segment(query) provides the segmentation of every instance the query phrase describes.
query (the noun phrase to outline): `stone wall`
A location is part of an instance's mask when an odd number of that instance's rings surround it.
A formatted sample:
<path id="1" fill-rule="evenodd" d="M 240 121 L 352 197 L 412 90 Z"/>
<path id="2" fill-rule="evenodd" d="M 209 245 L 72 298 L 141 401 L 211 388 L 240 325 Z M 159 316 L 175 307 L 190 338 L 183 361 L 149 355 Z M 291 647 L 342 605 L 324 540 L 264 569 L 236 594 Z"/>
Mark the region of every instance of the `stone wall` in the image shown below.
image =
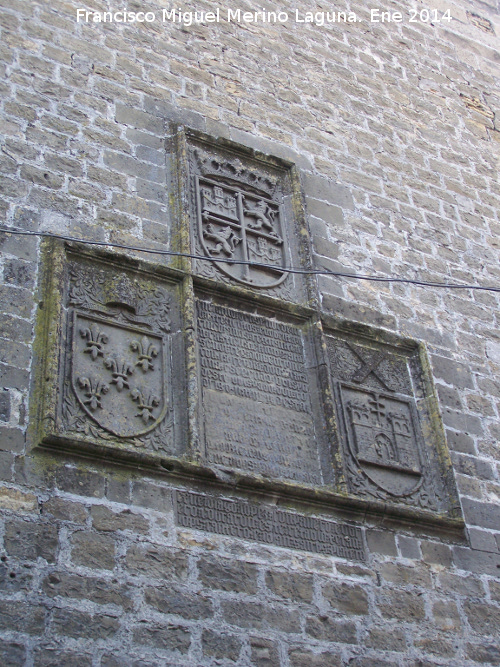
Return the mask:
<path id="1" fill-rule="evenodd" d="M 184 126 L 293 163 L 299 171 L 316 269 L 449 283 L 499 285 L 498 84 L 500 12 L 497 0 L 416 3 L 380 2 L 380 11 L 402 12 L 402 22 L 373 22 L 363 2 L 349 3 L 360 22 L 320 26 L 293 20 L 326 8 L 285 1 L 279 7 L 291 15 L 287 24 L 223 22 L 188 26 L 160 21 L 166 2 L 128 3 L 128 11 L 154 11 L 159 20 L 138 24 L 77 22 L 77 0 L 0 0 L 0 191 L 1 228 L 112 243 L 114 256 L 129 255 L 160 271 L 167 260 L 116 245 L 170 250 L 179 212 L 173 200 L 177 176 L 167 159 L 174 125 Z M 1 305 L 0 346 L 0 633 L 0 663 L 8 665 L 132 666 L 389 667 L 500 665 L 500 591 L 499 370 L 498 293 L 365 281 L 328 276 L 317 277 L 321 312 L 426 344 L 467 529 L 461 533 L 382 516 L 351 514 L 350 521 L 361 528 L 368 558 L 362 563 L 179 527 L 175 519 L 173 489 L 209 488 L 212 482 L 95 454 L 40 448 L 35 424 L 41 388 L 32 381 L 44 352 L 34 334 L 54 296 L 41 284 L 40 235 L 0 234 Z M 88 0 L 87 11 L 118 10 L 105 0 Z M 429 9 L 434 20 L 409 22 L 411 10 Z M 317 510 L 332 518 L 347 517 L 345 505 Z M 261 5 L 248 1 L 241 10 L 261 11 Z M 195 9 L 215 9 L 208 1 Z M 441 20 L 449 8 L 453 21 Z"/>

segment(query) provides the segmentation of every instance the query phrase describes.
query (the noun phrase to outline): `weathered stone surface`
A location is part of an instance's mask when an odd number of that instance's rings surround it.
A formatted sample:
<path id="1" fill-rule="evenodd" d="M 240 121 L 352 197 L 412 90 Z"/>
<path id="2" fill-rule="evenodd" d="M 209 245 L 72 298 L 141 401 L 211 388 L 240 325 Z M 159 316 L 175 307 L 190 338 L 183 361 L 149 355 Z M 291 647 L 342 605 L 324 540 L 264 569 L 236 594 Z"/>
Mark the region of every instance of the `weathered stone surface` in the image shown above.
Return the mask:
<path id="1" fill-rule="evenodd" d="M 366 591 L 360 586 L 337 583 L 332 583 L 325 584 L 322 591 L 323 595 L 334 609 L 344 614 L 363 615 L 368 614 L 368 596 Z"/>
<path id="2" fill-rule="evenodd" d="M 191 635 L 187 628 L 179 626 L 159 626 L 153 623 L 145 623 L 133 629 L 133 638 L 136 643 L 141 644 L 155 648 L 184 653 L 188 652 L 191 641 Z"/>
<path id="3" fill-rule="evenodd" d="M 138 544 L 131 547 L 127 552 L 125 559 L 125 566 L 132 573 L 160 579 L 169 579 L 176 578 L 181 580 L 187 578 L 187 557 L 181 552 L 167 549 L 150 544 Z"/>
<path id="4" fill-rule="evenodd" d="M 115 564 L 115 540 L 107 536 L 94 533 L 79 531 L 74 534 L 72 538 L 72 559 L 75 564 L 93 568 L 112 570 Z"/>
<path id="5" fill-rule="evenodd" d="M 377 649 L 403 652 L 407 649 L 407 644 L 404 632 L 395 626 L 390 627 L 374 627 L 369 630 L 367 642 L 367 646 Z"/>
<path id="6" fill-rule="evenodd" d="M 451 631 L 455 632 L 459 632 L 462 625 L 460 615 L 456 605 L 454 602 L 441 600 L 434 603 L 432 611 L 437 627 L 443 631 L 447 632 Z"/>
<path id="7" fill-rule="evenodd" d="M 101 604 L 111 604 L 119 606 L 126 610 L 131 610 L 133 605 L 130 587 L 118 584 L 114 581 L 92 577 L 86 577 L 79 575 L 74 575 L 63 572 L 56 571 L 47 576 L 42 585 L 44 592 L 50 597 L 75 598 L 73 599 L 91 600 L 96 603 Z"/>
<path id="8" fill-rule="evenodd" d="M 464 512 L 467 519 L 471 524 L 495 530 L 500 524 L 500 509 L 498 505 L 491 503 L 478 502 L 469 498 L 464 498 L 463 503 Z"/>
<path id="9" fill-rule="evenodd" d="M 342 621 L 326 616 L 311 616 L 306 619 L 306 633 L 315 639 L 332 642 L 339 642 L 349 644 L 358 644 L 356 628 L 354 623 L 347 621 Z"/>
<path id="10" fill-rule="evenodd" d="M 10 403 L 10 396 L 8 392 L 4 391 L 0 391 L 0 420 L 6 422 L 10 421 L 10 412 L 11 408 Z"/>
<path id="11" fill-rule="evenodd" d="M 25 647 L 19 643 L 0 640 L 0 657 L 5 665 L 20 665 L 24 663 L 26 652 Z"/>
<path id="12" fill-rule="evenodd" d="M 0 490 L 0 508 L 7 509 L 23 513 L 24 512 L 38 512 L 38 500 L 36 496 L 32 494 L 23 493 L 15 489 L 11 489 L 3 486 Z"/>
<path id="13" fill-rule="evenodd" d="M 53 614 L 52 623 L 55 633 L 61 635 L 68 635 L 75 638 L 84 638 L 96 640 L 103 639 L 110 640 L 119 629 L 120 625 L 119 620 L 115 617 L 103 614 L 91 614 L 65 609 L 56 609 Z"/>
<path id="14" fill-rule="evenodd" d="M 402 585 L 413 585 L 425 588 L 433 588 L 433 583 L 431 575 L 428 567 L 407 567 L 402 565 L 391 563 L 383 563 L 380 567 L 380 573 L 384 580 L 390 582 Z"/>
<path id="15" fill-rule="evenodd" d="M 132 504 L 165 512 L 169 511 L 172 508 L 171 493 L 170 489 L 149 483 L 146 481 L 143 482 L 135 481 L 132 488 Z"/>
<path id="16" fill-rule="evenodd" d="M 237 637 L 227 634 L 220 634 L 209 630 L 205 630 L 202 635 L 202 648 L 205 655 L 213 657 L 219 660 L 227 659 L 233 663 L 237 661 L 242 647 L 242 642 Z"/>
<path id="17" fill-rule="evenodd" d="M 500 665 L 500 650 L 498 646 L 494 644 L 467 644 L 467 656 L 472 660 L 479 663 L 486 663 L 494 665 Z"/>
<path id="18" fill-rule="evenodd" d="M 87 655 L 70 651 L 59 650 L 57 646 L 44 645 L 35 647 L 33 652 L 34 666 L 39 667 L 51 667 L 56 664 L 61 667 L 91 667 L 92 663 L 92 659 L 91 655 Z"/>
<path id="19" fill-rule="evenodd" d="M 369 550 L 380 554 L 393 556 L 397 556 L 397 549 L 395 539 L 395 535 L 377 530 L 368 530 L 366 536 Z"/>
<path id="20" fill-rule="evenodd" d="M 313 595 L 313 579 L 312 575 L 301 574 L 287 571 L 272 570 L 266 574 L 266 585 L 274 593 L 282 597 L 297 601 L 311 602 Z"/>
<path id="21" fill-rule="evenodd" d="M 289 651 L 290 664 L 294 667 L 341 667 L 342 663 L 341 656 L 329 653 L 313 653 L 304 648 L 296 648 Z"/>
<path id="22" fill-rule="evenodd" d="M 474 385 L 471 374 L 465 365 L 455 362 L 443 357 L 433 356 L 432 359 L 432 363 L 434 375 L 449 384 L 459 388 L 473 388 Z"/>
<path id="23" fill-rule="evenodd" d="M 187 619 L 205 619 L 213 616 L 213 602 L 208 598 L 198 594 L 194 594 L 170 588 L 146 588 L 144 595 L 145 602 L 161 612 L 167 614 L 172 614 L 180 616 Z"/>
<path id="24" fill-rule="evenodd" d="M 279 651 L 277 643 L 275 641 L 263 637 L 251 636 L 249 640 L 251 651 L 251 658 L 252 664 L 256 667 L 273 667 L 280 664 Z"/>
<path id="25" fill-rule="evenodd" d="M 206 559 L 200 559 L 197 564 L 200 579 L 204 586 L 225 591 L 241 592 L 249 594 L 254 594 L 257 590 L 257 568 L 253 565 L 242 562 L 231 562 L 226 560 Z"/>
<path id="26" fill-rule="evenodd" d="M 467 601 L 464 606 L 468 621 L 473 629 L 480 634 L 486 635 L 497 636 L 498 630 L 500 626 L 500 608 L 492 605 L 472 602 L 473 601 Z"/>
<path id="27" fill-rule="evenodd" d="M 469 528 L 469 535 L 471 547 L 475 550 L 493 553 L 499 553 L 499 548 L 495 534 L 487 531 L 474 528 Z"/>
<path id="28" fill-rule="evenodd" d="M 380 658 L 374 657 L 356 657 L 350 659 L 348 663 L 349 667 L 396 667 L 397 663 L 389 659 Z M 424 663 L 422 661 L 418 661 L 418 664 L 424 667 Z M 425 663 L 425 667 L 431 667 L 430 663 Z"/>
<path id="29" fill-rule="evenodd" d="M 469 572 L 473 572 L 479 574 L 487 574 L 491 576 L 497 576 L 499 560 L 498 554 L 491 553 L 473 550 L 469 548 L 461 547 L 455 547 L 453 550 L 453 561 L 457 568 L 462 569 Z"/>
<path id="30" fill-rule="evenodd" d="M 456 652 L 456 647 L 449 641 L 442 636 L 438 636 L 433 633 L 432 636 L 426 636 L 415 638 L 415 646 L 426 654 L 447 658 L 452 658 Z"/>
<path id="31" fill-rule="evenodd" d="M 126 510 L 116 513 L 106 507 L 94 505 L 91 510 L 92 524 L 95 529 L 105 532 L 113 532 L 117 530 L 121 531 L 126 530 L 141 534 L 146 533 L 149 528 L 148 522 L 141 515 L 133 514 L 130 510 Z"/>
<path id="32" fill-rule="evenodd" d="M 81 504 L 65 500 L 58 497 L 54 497 L 42 504 L 42 511 L 52 516 L 57 519 L 82 524 L 86 521 L 88 514 L 87 509 Z"/>
<path id="33" fill-rule="evenodd" d="M 22 591 L 27 592 L 31 587 L 33 579 L 32 567 L 20 566 L 17 564 L 10 564 L 8 559 L 4 558 L 0 563 L 0 591 L 3 591 L 7 593 L 16 593 Z"/>
<path id="34" fill-rule="evenodd" d="M 490 581 L 489 582 L 489 587 L 490 591 L 491 599 L 498 603 L 500 602 L 500 583 L 499 583 L 492 580 Z"/>
<path id="35" fill-rule="evenodd" d="M 25 435 L 20 429 L 4 427 L 0 427 L 0 450 L 18 453 L 20 453 L 24 450 L 25 444 Z M 1 375 L 1 369 L 0 371 L 0 377 Z"/>
<path id="36" fill-rule="evenodd" d="M 101 497 L 104 495 L 105 481 L 103 476 L 97 473 L 91 471 L 70 467 L 64 467 L 57 471 L 56 477 L 57 481 L 57 487 L 62 491 L 86 497 Z"/>
<path id="37" fill-rule="evenodd" d="M 439 574 L 438 581 L 438 588 L 442 590 L 447 594 L 451 593 L 474 598 L 480 598 L 484 597 L 485 593 L 483 585 L 479 578 L 471 575 L 462 576 L 447 572 L 443 572 Z"/>
<path id="38" fill-rule="evenodd" d="M 46 617 L 46 610 L 42 607 L 29 604 L 23 602 L 9 601 L 4 601 L 0 613 L 0 629 L 26 633 L 30 635 L 41 635 L 45 629 Z"/>
<path id="39" fill-rule="evenodd" d="M 419 548 L 418 541 L 415 539 L 404 536 L 398 536 L 398 544 L 402 557 L 407 558 L 416 559 L 420 559 L 421 553 Z"/>
<path id="40" fill-rule="evenodd" d="M 58 540 L 57 529 L 53 526 L 47 523 L 40 523 L 38 524 L 20 520 L 13 520 L 7 523 L 5 530 L 4 543 L 7 554 L 25 560 L 35 561 L 39 556 L 51 563 L 55 561 L 58 545 Z"/>
<path id="41" fill-rule="evenodd" d="M 452 562 L 452 554 L 451 550 L 447 545 L 425 541 L 421 541 L 421 549 L 424 562 L 438 564 L 444 566 L 449 566 Z"/>
<path id="42" fill-rule="evenodd" d="M 425 608 L 424 601 L 420 595 L 411 592 L 400 590 L 386 591 L 380 596 L 380 600 L 378 607 L 383 616 L 410 622 L 417 622 L 425 618 Z"/>
<path id="43" fill-rule="evenodd" d="M 349 209 L 353 207 L 352 195 L 347 187 L 334 183 L 325 178 L 307 174 L 304 183 L 305 192 L 307 196 L 328 202 L 341 207 Z"/>
<path id="44" fill-rule="evenodd" d="M 265 606 L 261 604 L 252 602 L 246 602 L 226 601 L 222 603 L 222 610 L 226 621 L 230 624 L 244 628 L 249 628 L 260 629 L 265 627 L 265 614 L 267 610 Z"/>

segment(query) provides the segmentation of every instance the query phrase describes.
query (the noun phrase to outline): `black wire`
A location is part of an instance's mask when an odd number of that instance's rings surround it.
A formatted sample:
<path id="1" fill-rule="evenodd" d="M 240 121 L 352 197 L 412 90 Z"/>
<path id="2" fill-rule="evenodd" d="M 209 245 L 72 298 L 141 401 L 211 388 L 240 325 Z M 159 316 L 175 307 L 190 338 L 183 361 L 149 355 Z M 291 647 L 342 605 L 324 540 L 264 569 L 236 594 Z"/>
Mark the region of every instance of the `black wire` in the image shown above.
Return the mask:
<path id="1" fill-rule="evenodd" d="M 22 230 L 17 230 L 10 228 L 0 228 L 0 232 L 8 234 L 54 238 L 61 240 L 89 245 L 108 247 L 137 251 L 146 253 L 193 259 L 200 261 L 207 261 L 237 265 L 245 265 L 293 274 L 314 275 L 324 275 L 376 282 L 393 283 L 402 283 L 420 286 L 453 289 L 466 289 L 496 292 L 500 292 L 500 287 L 462 284 L 433 282 L 394 277 L 382 277 L 339 272 L 326 269 L 320 270 L 291 268 L 255 262 L 203 256 L 173 251 L 139 247 L 117 243 L 93 241 L 47 232 L 41 232 Z"/>

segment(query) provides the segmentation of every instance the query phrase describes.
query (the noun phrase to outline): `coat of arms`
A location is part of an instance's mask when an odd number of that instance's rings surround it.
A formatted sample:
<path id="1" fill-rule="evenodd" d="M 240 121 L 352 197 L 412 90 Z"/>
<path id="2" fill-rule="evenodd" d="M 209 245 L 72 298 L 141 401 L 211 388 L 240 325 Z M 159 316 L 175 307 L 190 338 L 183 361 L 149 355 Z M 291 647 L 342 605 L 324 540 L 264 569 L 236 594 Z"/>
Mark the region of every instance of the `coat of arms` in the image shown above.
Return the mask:
<path id="1" fill-rule="evenodd" d="M 342 399 L 346 423 L 350 436 L 348 440 L 351 453 L 364 473 L 378 486 L 395 496 L 403 496 L 415 491 L 422 481 L 422 469 L 416 437 L 411 406 L 409 402 L 390 395 L 366 391 L 342 385 Z"/>
<path id="2" fill-rule="evenodd" d="M 62 400 L 62 431 L 80 434 L 83 438 L 109 444 L 114 442 L 126 447 L 141 448 L 157 451 L 170 451 L 172 446 L 174 399 L 172 395 L 172 338 L 171 329 L 172 301 L 168 285 L 136 277 L 126 272 L 118 271 L 114 272 L 98 264 L 90 271 L 88 265 L 76 263 L 70 264 L 67 320 L 69 345 L 65 355 L 65 379 Z"/>
<path id="3" fill-rule="evenodd" d="M 207 178 L 196 177 L 196 190 L 198 217 L 198 232 L 201 245 L 206 256 L 214 259 L 219 270 L 229 277 L 241 283 L 260 288 L 276 287 L 287 278 L 285 245 L 282 230 L 282 220 L 283 214 L 280 205 L 265 195 Z"/>
<path id="4" fill-rule="evenodd" d="M 166 360 L 166 342 L 158 335 L 138 327 L 109 321 L 104 318 L 92 316 L 75 311 L 73 322 L 73 344 L 71 366 L 71 386 L 80 406 L 89 417 L 107 431 L 121 438 L 131 438 L 146 434 L 154 429 L 166 415 L 168 404 L 165 394 Z"/>

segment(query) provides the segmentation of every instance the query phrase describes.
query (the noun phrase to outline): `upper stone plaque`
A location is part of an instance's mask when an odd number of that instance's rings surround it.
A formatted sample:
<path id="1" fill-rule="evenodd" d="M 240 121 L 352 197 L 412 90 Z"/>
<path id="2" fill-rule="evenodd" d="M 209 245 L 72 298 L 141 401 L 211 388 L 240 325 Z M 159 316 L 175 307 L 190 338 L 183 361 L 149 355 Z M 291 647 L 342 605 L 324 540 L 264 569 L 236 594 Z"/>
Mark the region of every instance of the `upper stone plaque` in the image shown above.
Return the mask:
<path id="1" fill-rule="evenodd" d="M 190 135 L 188 143 L 188 161 L 190 196 L 190 219 L 192 248 L 195 254 L 207 258 L 194 260 L 194 270 L 197 275 L 235 286 L 247 288 L 288 301 L 303 302 L 307 300 L 306 282 L 303 276 L 291 274 L 288 270 L 293 267 L 303 268 L 307 265 L 308 249 L 303 227 L 299 189 L 292 169 L 275 158 L 257 157 L 253 152 L 236 147 L 228 142 L 215 142 Z"/>

